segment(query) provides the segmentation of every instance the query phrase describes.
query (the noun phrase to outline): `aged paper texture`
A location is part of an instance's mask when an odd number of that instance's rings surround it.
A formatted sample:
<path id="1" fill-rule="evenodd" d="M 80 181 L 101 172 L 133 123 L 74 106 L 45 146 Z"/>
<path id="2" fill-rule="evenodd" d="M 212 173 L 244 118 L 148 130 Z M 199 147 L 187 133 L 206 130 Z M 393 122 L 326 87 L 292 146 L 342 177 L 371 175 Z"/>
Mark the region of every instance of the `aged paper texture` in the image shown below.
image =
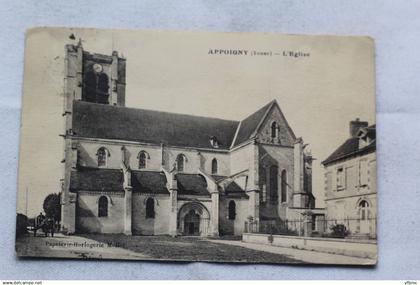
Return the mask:
<path id="1" fill-rule="evenodd" d="M 373 39 L 366 37 L 311 36 L 247 33 L 217 33 L 51 28 L 36 28 L 27 31 L 26 44 L 16 234 L 16 253 L 21 257 L 117 259 L 264 263 L 303 263 L 375 265 L 377 260 L 375 81 Z"/>

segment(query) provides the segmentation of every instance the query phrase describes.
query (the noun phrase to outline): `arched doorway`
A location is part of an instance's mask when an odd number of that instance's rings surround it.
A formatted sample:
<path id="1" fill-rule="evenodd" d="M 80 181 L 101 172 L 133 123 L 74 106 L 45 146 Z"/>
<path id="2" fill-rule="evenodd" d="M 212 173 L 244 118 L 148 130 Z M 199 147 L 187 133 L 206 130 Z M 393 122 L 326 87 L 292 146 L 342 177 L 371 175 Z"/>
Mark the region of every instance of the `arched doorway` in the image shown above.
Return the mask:
<path id="1" fill-rule="evenodd" d="M 360 228 L 360 233 L 365 234 L 369 234 L 370 232 L 370 207 L 369 203 L 365 200 L 361 200 L 363 201 L 360 201 L 358 206 L 359 208 Z"/>
<path id="2" fill-rule="evenodd" d="M 186 216 L 185 214 L 184 223 L 184 235 L 191 235 L 198 236 L 200 233 L 200 217 L 194 210 L 190 210 Z"/>
<path id="3" fill-rule="evenodd" d="M 198 202 L 190 202 L 183 205 L 180 209 L 178 213 L 178 233 L 184 235 L 207 236 L 209 232 L 210 216 L 209 212 L 206 207 L 202 204 Z"/>

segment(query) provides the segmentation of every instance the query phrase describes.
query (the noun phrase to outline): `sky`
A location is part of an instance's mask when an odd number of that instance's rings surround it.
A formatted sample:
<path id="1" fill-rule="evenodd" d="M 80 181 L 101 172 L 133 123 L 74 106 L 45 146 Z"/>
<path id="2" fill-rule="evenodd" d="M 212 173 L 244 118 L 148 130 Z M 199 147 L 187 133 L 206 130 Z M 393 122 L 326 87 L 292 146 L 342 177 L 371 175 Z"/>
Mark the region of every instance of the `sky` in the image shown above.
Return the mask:
<path id="1" fill-rule="evenodd" d="M 275 98 L 297 138 L 301 136 L 316 159 L 313 164 L 313 190 L 318 208 L 324 206 L 322 161 L 349 137 L 349 121 L 358 118 L 375 124 L 375 99 L 374 44 L 368 37 L 305 36 L 255 33 L 216 33 L 78 29 L 45 29 L 39 28 L 28 31 L 26 40 L 19 174 L 19 186 L 17 212 L 33 216 L 41 211 L 44 198 L 50 193 L 58 193 L 60 189 L 60 180 L 63 176 L 63 139 L 58 135 L 64 132 L 63 108 L 64 60 L 65 44 L 76 42 L 69 39 L 70 33 L 82 39 L 84 49 L 92 53 L 110 54 L 114 49 L 127 59 L 126 107 L 131 107 L 237 120 L 241 120 Z M 209 50 L 248 50 L 248 55 L 214 54 Z M 310 55 L 297 57 L 288 56 L 290 51 Z M 251 55 L 252 51 L 271 53 L 271 56 Z"/>

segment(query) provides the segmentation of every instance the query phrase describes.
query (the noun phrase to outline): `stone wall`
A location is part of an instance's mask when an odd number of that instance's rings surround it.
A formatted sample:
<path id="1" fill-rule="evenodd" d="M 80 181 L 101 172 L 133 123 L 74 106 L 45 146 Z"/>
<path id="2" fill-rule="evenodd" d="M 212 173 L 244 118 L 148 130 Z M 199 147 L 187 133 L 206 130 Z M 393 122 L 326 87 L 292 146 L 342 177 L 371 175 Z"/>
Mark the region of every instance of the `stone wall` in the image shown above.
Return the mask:
<path id="1" fill-rule="evenodd" d="M 246 219 L 247 221 L 247 216 L 251 214 L 248 208 L 249 207 L 249 203 L 248 199 L 240 198 L 233 198 L 235 199 L 229 198 L 224 197 L 220 199 L 219 208 L 219 230 L 221 235 L 241 235 L 244 231 L 244 226 Z M 228 208 L 230 201 L 234 201 L 236 205 L 236 215 L 235 220 L 230 220 L 228 213 Z"/>
<path id="2" fill-rule="evenodd" d="M 371 241 L 349 240 L 345 239 L 323 238 L 299 237 L 291 236 L 287 236 L 262 234 L 244 233 L 242 241 L 250 243 L 266 244 L 275 246 L 309 250 L 329 253 L 340 254 L 350 256 L 376 259 L 377 255 L 377 245 L 376 241 Z"/>
<path id="3" fill-rule="evenodd" d="M 83 192 L 78 192 L 78 204 L 76 212 L 76 231 L 82 233 L 124 233 L 124 212 L 125 206 L 124 193 L 105 193 Z M 108 198 L 108 217 L 98 217 L 98 200 L 103 195 Z"/>
<path id="4" fill-rule="evenodd" d="M 169 195 L 152 195 L 136 193 L 133 193 L 132 199 L 132 233 L 139 235 L 160 235 L 169 234 L 169 227 L 170 203 L 170 199 Z M 146 200 L 149 198 L 153 198 L 154 200 L 155 218 L 146 218 Z"/>

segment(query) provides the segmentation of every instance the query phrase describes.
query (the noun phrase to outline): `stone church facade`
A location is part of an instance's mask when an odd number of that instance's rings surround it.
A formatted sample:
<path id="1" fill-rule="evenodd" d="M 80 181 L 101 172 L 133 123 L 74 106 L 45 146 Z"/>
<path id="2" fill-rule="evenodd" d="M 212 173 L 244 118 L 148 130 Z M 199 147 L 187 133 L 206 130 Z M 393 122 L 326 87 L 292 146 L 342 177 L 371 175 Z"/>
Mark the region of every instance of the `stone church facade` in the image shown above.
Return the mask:
<path id="1" fill-rule="evenodd" d="M 294 134 L 276 101 L 272 101 L 244 119 L 236 121 L 131 108 L 125 107 L 126 59 L 119 57 L 117 52 L 107 55 L 89 53 L 79 44 L 65 46 L 65 98 L 63 115 L 65 119 L 64 148 L 64 176 L 62 180 L 62 231 L 69 234 L 78 233 L 119 233 L 145 235 L 193 235 L 210 236 L 242 234 L 246 220 L 282 220 L 299 218 L 302 212 L 315 206 L 312 192 L 311 155 L 306 153 L 303 141 Z"/>

